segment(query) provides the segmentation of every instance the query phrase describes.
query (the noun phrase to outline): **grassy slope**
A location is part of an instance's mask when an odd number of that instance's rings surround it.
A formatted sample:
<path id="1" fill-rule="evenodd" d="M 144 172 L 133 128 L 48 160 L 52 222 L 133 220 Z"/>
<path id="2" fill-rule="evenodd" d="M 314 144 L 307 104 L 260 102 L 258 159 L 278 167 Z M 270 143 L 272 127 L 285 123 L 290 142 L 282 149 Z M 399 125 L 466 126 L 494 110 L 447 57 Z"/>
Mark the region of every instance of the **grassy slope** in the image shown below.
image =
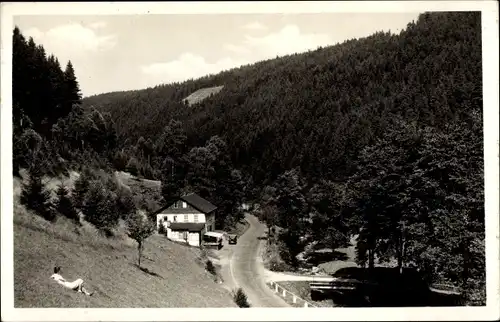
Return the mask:
<path id="1" fill-rule="evenodd" d="M 200 102 L 211 95 L 212 94 L 214 95 L 220 92 L 224 86 L 216 86 L 214 87 L 202 88 L 190 94 L 190 95 L 183 99 L 188 101 L 189 105 L 192 105 Z"/>
<path id="2" fill-rule="evenodd" d="M 152 276 L 140 270 L 135 265 L 137 253 L 134 242 L 124 236 L 111 239 L 100 238 L 89 224 L 77 229 L 69 222 L 62 217 L 53 225 L 27 211 L 18 202 L 19 180 L 15 179 L 14 230 L 14 269 L 15 307 L 101 307 L 106 308 L 129 307 L 235 307 L 230 294 L 218 285 L 214 283 L 199 261 L 199 250 L 172 243 L 156 235 L 147 240 L 144 253 L 147 258 L 143 260 L 143 266 L 160 276 Z M 87 282 L 89 290 L 95 290 L 96 294 L 90 298 L 68 290 L 49 279 L 55 264 L 62 266 L 62 275 L 69 280 L 82 278 Z"/>

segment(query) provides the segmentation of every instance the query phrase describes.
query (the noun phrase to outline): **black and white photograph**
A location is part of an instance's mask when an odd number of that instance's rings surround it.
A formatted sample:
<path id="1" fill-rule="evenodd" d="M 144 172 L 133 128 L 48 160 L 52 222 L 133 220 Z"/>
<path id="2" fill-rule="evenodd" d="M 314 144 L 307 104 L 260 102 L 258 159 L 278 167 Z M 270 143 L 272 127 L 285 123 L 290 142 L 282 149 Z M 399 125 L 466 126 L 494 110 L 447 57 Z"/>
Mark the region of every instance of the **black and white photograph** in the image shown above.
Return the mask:
<path id="1" fill-rule="evenodd" d="M 229 2 L 2 3 L 1 179 L 2 231 L 2 321 L 114 320 L 333 320 L 499 319 L 499 292 L 498 3 L 493 1 L 287 2 Z"/>

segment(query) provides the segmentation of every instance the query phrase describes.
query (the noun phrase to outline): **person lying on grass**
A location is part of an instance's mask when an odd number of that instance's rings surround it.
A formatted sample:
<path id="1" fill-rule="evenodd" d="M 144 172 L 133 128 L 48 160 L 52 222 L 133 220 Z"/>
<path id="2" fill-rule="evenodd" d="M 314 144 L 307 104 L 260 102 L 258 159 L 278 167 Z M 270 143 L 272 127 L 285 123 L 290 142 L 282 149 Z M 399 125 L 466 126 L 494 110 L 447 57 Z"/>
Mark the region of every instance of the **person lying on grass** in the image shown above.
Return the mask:
<path id="1" fill-rule="evenodd" d="M 84 281 L 80 278 L 72 282 L 69 282 L 64 279 L 59 273 L 61 269 L 61 267 L 57 266 L 55 267 L 54 268 L 54 273 L 51 277 L 51 279 L 53 279 L 65 287 L 78 292 L 90 296 L 94 293 L 92 292 L 88 292 L 84 287 Z"/>

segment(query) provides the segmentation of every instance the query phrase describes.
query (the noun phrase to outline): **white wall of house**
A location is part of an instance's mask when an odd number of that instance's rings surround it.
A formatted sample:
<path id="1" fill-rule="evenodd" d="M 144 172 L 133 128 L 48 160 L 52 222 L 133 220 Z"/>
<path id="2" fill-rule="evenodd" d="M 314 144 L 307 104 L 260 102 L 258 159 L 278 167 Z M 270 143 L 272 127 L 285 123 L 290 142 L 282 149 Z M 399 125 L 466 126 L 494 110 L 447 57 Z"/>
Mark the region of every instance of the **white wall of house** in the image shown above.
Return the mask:
<path id="1" fill-rule="evenodd" d="M 188 243 L 192 246 L 200 246 L 200 239 L 199 232 L 189 232 L 188 241 Z"/>
<path id="2" fill-rule="evenodd" d="M 165 223 L 165 228 L 167 222 L 170 221 L 170 222 L 174 222 L 174 217 L 176 217 L 176 222 L 182 222 L 201 223 L 205 223 L 206 221 L 205 214 L 200 213 L 198 214 L 194 214 L 190 213 L 192 214 L 158 214 L 157 217 L 157 227 L 159 227 L 159 225 L 162 219 L 163 219 Z"/>
<path id="3" fill-rule="evenodd" d="M 182 232 L 173 231 L 168 227 L 167 222 L 174 222 L 174 217 L 176 217 L 176 222 L 204 223 L 206 222 L 205 214 L 200 213 L 198 214 L 157 214 L 157 227 L 159 228 L 162 218 L 164 222 L 163 225 L 166 230 L 166 234 L 167 238 L 176 241 L 182 242 L 186 242 L 182 233 Z M 188 236 L 187 244 L 194 246 L 200 246 L 200 238 L 198 232 L 187 232 Z"/>
<path id="4" fill-rule="evenodd" d="M 184 238 L 184 236 L 183 232 L 172 231 L 170 228 L 167 228 L 167 238 L 172 240 L 175 241 L 182 242 L 186 242 L 190 245 L 192 246 L 196 246 L 196 247 L 200 246 L 200 240 L 199 233 L 197 232 L 186 232 L 187 236 L 187 242 Z"/>

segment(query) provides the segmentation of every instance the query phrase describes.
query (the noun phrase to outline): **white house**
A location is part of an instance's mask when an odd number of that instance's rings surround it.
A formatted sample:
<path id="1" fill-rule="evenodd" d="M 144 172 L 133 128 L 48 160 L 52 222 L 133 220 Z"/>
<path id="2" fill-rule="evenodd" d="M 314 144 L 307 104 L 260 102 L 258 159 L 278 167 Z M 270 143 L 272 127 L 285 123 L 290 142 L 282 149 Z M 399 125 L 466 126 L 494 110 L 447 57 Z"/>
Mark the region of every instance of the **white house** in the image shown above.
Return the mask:
<path id="1" fill-rule="evenodd" d="M 162 208 L 156 211 L 158 230 L 162 224 L 168 239 L 175 241 L 188 243 L 193 246 L 200 246 L 202 242 L 204 234 L 215 229 L 215 211 L 217 207 L 196 194 L 192 193 L 180 197 L 177 201 Z"/>

